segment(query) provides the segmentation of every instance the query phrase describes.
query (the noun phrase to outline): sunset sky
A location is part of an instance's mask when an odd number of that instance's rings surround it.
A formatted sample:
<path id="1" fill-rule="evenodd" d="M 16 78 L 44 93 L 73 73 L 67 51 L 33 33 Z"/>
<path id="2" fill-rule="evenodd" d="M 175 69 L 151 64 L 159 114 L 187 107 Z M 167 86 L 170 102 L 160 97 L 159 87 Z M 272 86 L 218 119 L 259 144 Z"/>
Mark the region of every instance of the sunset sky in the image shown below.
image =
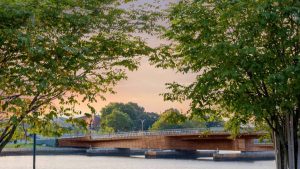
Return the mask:
<path id="1" fill-rule="evenodd" d="M 164 102 L 163 97 L 158 94 L 166 92 L 166 88 L 165 83 L 176 81 L 182 84 L 189 84 L 195 79 L 195 75 L 191 74 L 184 74 L 178 73 L 174 70 L 168 69 L 155 68 L 155 66 L 149 64 L 145 57 L 141 62 L 141 64 L 138 70 L 133 72 L 128 72 L 128 79 L 120 81 L 115 88 L 116 94 L 112 94 L 106 95 L 106 101 L 99 99 L 97 103 L 93 104 L 97 111 L 100 111 L 102 107 L 106 105 L 111 102 L 124 102 L 122 103 L 133 102 L 138 103 L 139 105 L 144 107 L 146 111 L 151 112 L 155 112 L 159 113 L 169 108 L 176 108 L 184 112 L 188 111 L 189 103 L 187 102 L 182 103 L 176 102 Z M 154 38 L 149 39 L 149 43 L 153 45 L 162 42 L 153 37 Z M 84 111 L 88 111 L 87 107 L 81 104 L 81 109 Z"/>
<path id="2" fill-rule="evenodd" d="M 144 107 L 146 111 L 151 112 L 155 112 L 159 113 L 169 108 L 176 108 L 184 112 L 186 112 L 189 108 L 189 102 L 180 103 L 178 102 L 164 102 L 163 97 L 158 94 L 166 92 L 166 88 L 165 83 L 176 81 L 182 84 L 189 84 L 195 79 L 195 75 L 191 74 L 184 74 L 178 73 L 174 70 L 167 70 L 156 68 L 148 63 L 147 59 L 143 58 L 140 66 L 138 70 L 133 72 L 128 72 L 128 79 L 120 81 L 118 85 L 115 88 L 116 94 L 112 95 L 113 94 L 106 95 L 106 101 L 99 99 L 97 103 L 92 104 L 98 112 L 103 107 L 111 102 L 124 102 L 122 103 L 133 102 L 138 103 L 139 105 Z M 147 35 L 141 35 L 148 42 L 150 46 L 155 47 L 166 42 L 157 38 L 153 36 Z M 79 107 L 83 111 L 88 111 L 89 109 L 83 104 Z M 143 0 L 139 0 L 136 4 L 142 4 L 145 2 L 149 3 L 150 1 Z M 164 8 L 169 1 L 163 1 L 160 6 Z"/>

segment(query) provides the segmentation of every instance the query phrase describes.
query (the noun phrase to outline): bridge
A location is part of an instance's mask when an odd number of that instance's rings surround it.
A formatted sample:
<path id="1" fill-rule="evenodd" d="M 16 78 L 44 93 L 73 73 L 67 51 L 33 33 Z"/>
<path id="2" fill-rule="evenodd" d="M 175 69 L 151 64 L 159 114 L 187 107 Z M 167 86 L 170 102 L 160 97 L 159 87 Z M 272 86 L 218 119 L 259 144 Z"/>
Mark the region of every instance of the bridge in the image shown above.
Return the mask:
<path id="1" fill-rule="evenodd" d="M 147 149 L 176 150 L 224 150 L 247 151 L 268 151 L 273 150 L 273 143 L 260 143 L 256 140 L 267 133 L 263 132 L 243 131 L 236 137 L 232 138 L 230 133 L 222 130 L 202 129 L 175 129 L 173 130 L 154 131 L 136 132 L 124 132 L 112 134 L 91 134 L 83 136 L 68 136 L 58 139 L 58 143 L 59 147 L 70 147 L 93 148 L 108 148 L 131 149 Z"/>

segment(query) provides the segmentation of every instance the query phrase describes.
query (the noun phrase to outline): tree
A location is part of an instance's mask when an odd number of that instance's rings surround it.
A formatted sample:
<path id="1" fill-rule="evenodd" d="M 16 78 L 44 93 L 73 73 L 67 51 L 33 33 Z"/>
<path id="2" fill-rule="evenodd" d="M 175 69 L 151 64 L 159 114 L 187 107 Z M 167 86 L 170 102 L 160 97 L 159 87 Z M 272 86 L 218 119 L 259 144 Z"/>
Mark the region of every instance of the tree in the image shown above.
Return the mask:
<path id="1" fill-rule="evenodd" d="M 152 125 L 151 130 L 156 130 L 171 129 L 175 129 L 182 128 L 182 126 L 186 120 L 186 117 L 183 115 L 176 109 L 171 108 L 163 112 L 162 114 L 156 122 Z"/>
<path id="2" fill-rule="evenodd" d="M 0 135 L 0 152 L 11 139 L 20 123 L 26 119 L 30 119 L 34 131 L 39 132 L 46 123 L 59 116 L 71 116 L 76 113 L 80 113 L 74 106 L 82 101 L 90 107 L 92 113 L 96 112 L 88 103 L 95 102 L 97 97 L 103 98 L 104 93 L 113 91 L 112 87 L 120 80 L 126 78 L 125 70 L 136 70 L 138 62 L 136 56 L 146 55 L 150 51 L 141 38 L 135 37 L 134 33 L 146 30 L 150 32 L 152 20 L 156 17 L 148 12 L 147 16 L 143 11 L 129 11 L 119 7 L 120 3 L 125 3 L 131 0 L 105 0 L 101 1 L 97 0 L 82 1 L 72 0 L 44 0 L 40 1 L 34 0 L 5 0 L 0 3 L 0 107 L 0 118 L 4 119 Z"/>
<path id="3" fill-rule="evenodd" d="M 192 99 L 191 110 L 194 114 L 223 116 L 229 118 L 229 126 L 237 133 L 241 125 L 249 123 L 260 125 L 267 124 L 271 131 L 276 150 L 277 169 L 294 169 L 298 167 L 297 160 L 299 146 L 297 141 L 299 134 L 300 102 L 300 38 L 300 5 L 299 1 L 287 0 L 268 0 L 254 1 L 250 0 L 238 1 L 225 0 L 221 1 L 199 0 L 181 0 L 180 2 L 172 6 L 168 14 L 169 26 L 164 33 L 164 38 L 169 39 L 172 43 L 161 48 L 159 52 L 151 58 L 151 61 L 161 67 L 170 67 L 184 73 L 192 72 L 198 74 L 196 79 L 191 85 L 183 85 L 176 83 L 169 83 L 168 87 L 171 91 L 163 95 L 166 100 L 179 100 Z"/>
<path id="4" fill-rule="evenodd" d="M 142 130 L 142 125 L 143 124 L 143 129 L 146 130 L 158 119 L 158 115 L 155 113 L 151 113 L 145 112 L 145 109 L 136 103 L 134 103 L 130 102 L 125 104 L 123 103 L 111 103 L 104 107 L 101 111 L 101 119 L 105 119 L 105 117 L 111 114 L 114 110 L 118 110 L 125 113 L 129 116 L 133 123 L 133 126 L 131 130 L 135 131 Z M 101 123 L 101 127 L 105 127 L 105 125 Z M 144 122 L 142 124 L 142 122 L 144 119 Z"/>
<path id="5" fill-rule="evenodd" d="M 140 121 L 140 124 L 138 125 L 142 126 L 143 125 L 143 130 L 149 130 L 152 126 L 159 118 L 160 116 L 156 113 L 152 112 L 148 112 L 142 117 L 140 117 L 140 120 L 143 120 L 145 121 L 143 123 Z M 139 130 L 141 130 L 141 126 L 140 128 Z"/>
<path id="6" fill-rule="evenodd" d="M 114 109 L 111 114 L 107 115 L 102 121 L 104 128 L 103 130 L 112 132 L 111 131 L 115 132 L 124 131 L 131 131 L 133 126 L 133 122 L 130 118 L 129 115 L 119 110 L 115 109 Z"/>
<path id="7" fill-rule="evenodd" d="M 203 119 L 205 118 L 200 117 L 195 114 L 190 114 L 182 125 L 182 128 L 206 128 L 215 127 L 215 125 L 211 125 L 211 123 L 218 123 L 215 121 L 211 121 L 207 118 Z M 216 119 L 211 119 L 214 120 Z"/>

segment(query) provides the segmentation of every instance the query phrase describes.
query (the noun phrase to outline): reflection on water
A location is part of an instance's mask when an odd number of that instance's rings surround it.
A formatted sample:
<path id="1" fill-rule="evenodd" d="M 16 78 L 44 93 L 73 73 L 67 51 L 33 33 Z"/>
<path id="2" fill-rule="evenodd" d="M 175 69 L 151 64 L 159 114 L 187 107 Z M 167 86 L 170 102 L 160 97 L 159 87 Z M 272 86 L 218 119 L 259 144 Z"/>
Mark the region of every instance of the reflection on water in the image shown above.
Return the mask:
<path id="1" fill-rule="evenodd" d="M 76 156 L 37 156 L 37 169 L 257 169 L 255 168 L 264 169 L 275 169 L 275 161 L 266 161 L 244 162 L 218 162 L 212 161 L 208 159 L 188 160 L 161 159 L 146 159 L 138 157 L 134 158 L 118 157 L 98 157 Z M 0 169 L 32 169 L 32 157 L 28 156 L 8 156 L 6 157 L 0 157 Z"/>

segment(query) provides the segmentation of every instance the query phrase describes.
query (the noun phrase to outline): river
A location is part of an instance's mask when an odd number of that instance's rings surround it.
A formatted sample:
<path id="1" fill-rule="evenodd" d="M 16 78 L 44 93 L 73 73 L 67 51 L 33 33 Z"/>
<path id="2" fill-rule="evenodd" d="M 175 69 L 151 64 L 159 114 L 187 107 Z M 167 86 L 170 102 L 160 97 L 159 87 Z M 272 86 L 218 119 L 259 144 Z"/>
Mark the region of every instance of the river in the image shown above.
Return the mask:
<path id="1" fill-rule="evenodd" d="M 275 169 L 275 161 L 266 161 L 244 162 L 217 162 L 203 159 L 199 160 L 186 160 L 164 159 L 146 159 L 142 158 L 110 157 L 99 157 L 78 156 L 72 155 L 64 156 L 66 155 L 59 156 L 37 156 L 37 169 Z M 32 169 L 32 156 L 4 156 L 0 158 L 0 169 Z"/>

